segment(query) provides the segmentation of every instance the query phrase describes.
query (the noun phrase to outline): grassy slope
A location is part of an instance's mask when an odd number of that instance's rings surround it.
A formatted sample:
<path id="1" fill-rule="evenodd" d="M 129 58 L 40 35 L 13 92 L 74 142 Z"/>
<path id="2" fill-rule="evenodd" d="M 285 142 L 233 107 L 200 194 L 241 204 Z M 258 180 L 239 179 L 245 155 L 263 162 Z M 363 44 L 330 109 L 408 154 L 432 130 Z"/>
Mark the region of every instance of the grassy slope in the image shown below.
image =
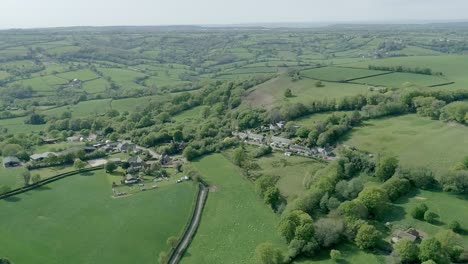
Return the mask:
<path id="1" fill-rule="evenodd" d="M 420 117 L 416 115 L 407 115 L 405 116 L 375 120 L 367 122 L 363 126 L 353 129 L 344 143 L 348 145 L 355 146 L 360 149 L 376 153 L 385 153 L 398 156 L 402 164 L 408 166 L 427 166 L 439 173 L 446 172 L 448 168 L 468 154 L 468 127 L 449 123 L 449 124 Z"/>
<path id="2" fill-rule="evenodd" d="M 193 163 L 210 185 L 217 187 L 217 191 L 209 194 L 200 226 L 197 233 L 181 263 L 252 263 L 253 254 L 257 245 L 266 241 L 271 241 L 277 245 L 284 247 L 284 243 L 276 233 L 278 218 L 258 197 L 255 193 L 252 184 L 241 176 L 236 167 L 220 154 L 213 154 Z"/>
<path id="3" fill-rule="evenodd" d="M 180 234 L 186 224 L 191 208 L 196 189 L 195 185 L 188 183 L 140 193 L 125 198 L 111 199 L 110 183 L 103 172 L 95 172 L 94 175 L 77 175 L 59 181 L 37 190 L 22 194 L 8 200 L 0 200 L 1 214 L 10 216 L 0 218 L 0 255 L 8 258 L 16 263 L 156 263 L 160 251 L 167 250 L 166 239 L 170 236 Z"/>
<path id="4" fill-rule="evenodd" d="M 367 78 L 356 80 L 355 82 L 366 84 L 386 86 L 389 87 L 396 87 L 398 88 L 403 87 L 407 84 L 412 84 L 420 86 L 428 86 L 442 84 L 450 82 L 450 80 L 443 78 L 435 76 L 425 75 L 421 74 L 403 73 L 393 73 L 389 74 Z"/>
<path id="5" fill-rule="evenodd" d="M 318 100 L 326 98 L 341 98 L 347 96 L 358 94 L 363 94 L 367 92 L 367 86 L 356 84 L 336 83 L 322 82 L 326 87 L 315 87 L 316 81 L 311 79 L 303 79 L 295 82 L 291 81 L 290 77 L 284 75 L 277 78 L 273 79 L 252 89 L 246 99 L 246 103 L 257 107 L 260 106 L 271 108 L 272 106 L 287 102 L 309 102 L 313 100 Z M 294 97 L 290 98 L 284 98 L 284 92 L 287 88 L 291 89 Z"/>
<path id="6" fill-rule="evenodd" d="M 340 67 L 325 67 L 321 68 L 318 68 L 306 70 L 301 72 L 301 75 L 310 78 L 329 81 L 344 81 L 349 79 L 360 78 L 373 75 L 379 74 L 386 73 L 385 71 L 377 71 L 365 69 L 344 68 Z"/>

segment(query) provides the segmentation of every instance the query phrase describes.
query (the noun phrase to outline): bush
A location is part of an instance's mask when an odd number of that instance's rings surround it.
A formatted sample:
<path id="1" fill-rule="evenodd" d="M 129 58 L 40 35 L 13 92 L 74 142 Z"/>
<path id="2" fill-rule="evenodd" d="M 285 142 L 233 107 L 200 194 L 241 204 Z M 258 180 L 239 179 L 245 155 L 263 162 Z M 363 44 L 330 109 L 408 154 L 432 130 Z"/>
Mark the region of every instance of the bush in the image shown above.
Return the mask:
<path id="1" fill-rule="evenodd" d="M 424 216 L 426 212 L 428 209 L 427 205 L 423 203 L 417 205 L 411 209 L 410 213 L 413 218 L 421 220 L 424 219 Z"/>
<path id="2" fill-rule="evenodd" d="M 424 220 L 431 224 L 435 223 L 437 218 L 438 218 L 438 215 L 435 213 L 430 211 L 426 211 L 424 214 Z"/>
<path id="3" fill-rule="evenodd" d="M 462 229 L 460 223 L 457 221 L 454 220 L 452 221 L 448 224 L 449 229 L 457 233 L 461 231 Z"/>
<path id="4" fill-rule="evenodd" d="M 396 243 L 394 247 L 395 251 L 401 259 L 402 263 L 411 263 L 418 259 L 419 251 L 419 249 L 417 245 L 408 239 L 407 238 L 403 238 Z"/>
<path id="5" fill-rule="evenodd" d="M 330 258 L 334 261 L 336 262 L 337 261 L 341 258 L 341 252 L 338 250 L 332 249 L 330 252 Z"/>
<path id="6" fill-rule="evenodd" d="M 364 250 L 374 248 L 376 247 L 378 243 L 381 238 L 381 234 L 374 226 L 367 224 L 363 224 L 359 229 L 356 235 L 355 242 L 356 244 L 359 248 Z"/>
<path id="7" fill-rule="evenodd" d="M 396 177 L 392 177 L 387 181 L 383 184 L 382 188 L 386 191 L 388 196 L 391 201 L 395 201 L 401 197 L 403 195 L 409 192 L 411 188 L 411 184 L 410 184 L 409 180 L 402 178 Z"/>

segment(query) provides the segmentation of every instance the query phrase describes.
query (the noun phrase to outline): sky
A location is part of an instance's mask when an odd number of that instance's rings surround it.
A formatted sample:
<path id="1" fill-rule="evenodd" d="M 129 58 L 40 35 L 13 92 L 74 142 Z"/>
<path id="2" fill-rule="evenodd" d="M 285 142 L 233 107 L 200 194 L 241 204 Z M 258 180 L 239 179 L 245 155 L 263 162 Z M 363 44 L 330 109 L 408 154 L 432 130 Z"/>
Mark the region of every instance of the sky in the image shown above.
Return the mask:
<path id="1" fill-rule="evenodd" d="M 80 26 L 142 25 L 183 25 L 238 24 L 304 22 L 390 22 L 468 20 L 468 0 L 462 0 L 0 0 L 0 28 L 26 28 Z"/>

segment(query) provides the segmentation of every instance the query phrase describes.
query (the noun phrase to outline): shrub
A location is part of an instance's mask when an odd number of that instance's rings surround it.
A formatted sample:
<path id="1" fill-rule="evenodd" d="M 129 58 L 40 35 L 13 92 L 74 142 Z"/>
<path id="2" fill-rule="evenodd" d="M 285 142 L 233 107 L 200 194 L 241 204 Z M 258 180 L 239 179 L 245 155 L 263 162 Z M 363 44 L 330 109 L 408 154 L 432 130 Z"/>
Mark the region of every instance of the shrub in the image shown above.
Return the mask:
<path id="1" fill-rule="evenodd" d="M 411 209 L 410 213 L 413 218 L 421 220 L 423 219 L 425 214 L 428 209 L 427 205 L 423 203 L 417 205 Z"/>
<path id="2" fill-rule="evenodd" d="M 341 252 L 338 250 L 332 249 L 330 252 L 330 258 L 334 261 L 336 262 L 337 261 L 341 258 Z"/>
<path id="3" fill-rule="evenodd" d="M 460 223 L 457 221 L 454 220 L 452 221 L 448 224 L 449 229 L 453 231 L 458 233 L 459 232 L 462 230 Z"/>
<path id="4" fill-rule="evenodd" d="M 435 223 L 435 222 L 438 217 L 439 216 L 435 213 L 430 211 L 426 211 L 424 214 L 424 220 L 431 224 Z"/>
<path id="5" fill-rule="evenodd" d="M 368 249 L 375 248 L 381 237 L 381 233 L 373 226 L 368 224 L 363 224 L 359 229 L 356 235 L 355 242 L 357 246 L 361 249 L 365 250 Z"/>

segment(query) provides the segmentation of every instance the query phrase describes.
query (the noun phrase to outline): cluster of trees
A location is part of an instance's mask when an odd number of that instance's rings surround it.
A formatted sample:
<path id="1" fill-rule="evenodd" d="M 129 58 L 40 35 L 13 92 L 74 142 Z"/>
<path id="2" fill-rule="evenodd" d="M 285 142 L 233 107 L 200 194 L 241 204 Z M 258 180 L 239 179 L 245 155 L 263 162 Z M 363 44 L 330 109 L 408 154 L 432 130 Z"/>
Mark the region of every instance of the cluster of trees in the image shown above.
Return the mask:
<path id="1" fill-rule="evenodd" d="M 461 256 L 464 251 L 463 247 L 461 245 L 461 239 L 457 234 L 450 230 L 442 230 L 434 237 L 425 239 L 419 244 L 413 242 L 406 238 L 401 239 L 395 244 L 394 248 L 402 263 L 433 263 L 444 264 L 462 261 Z"/>
<path id="2" fill-rule="evenodd" d="M 442 76 L 443 74 L 444 73 L 438 72 L 433 72 L 432 69 L 428 68 L 420 68 L 418 67 L 414 68 L 402 66 L 383 66 L 369 65 L 368 68 L 370 70 L 390 71 L 397 72 L 401 72 L 418 74 L 431 75 L 435 75 Z"/>
<path id="3" fill-rule="evenodd" d="M 468 194 L 468 156 L 461 161 L 455 164 L 447 174 L 440 177 L 438 180 L 442 187 L 444 191 L 451 192 L 459 194 Z"/>

